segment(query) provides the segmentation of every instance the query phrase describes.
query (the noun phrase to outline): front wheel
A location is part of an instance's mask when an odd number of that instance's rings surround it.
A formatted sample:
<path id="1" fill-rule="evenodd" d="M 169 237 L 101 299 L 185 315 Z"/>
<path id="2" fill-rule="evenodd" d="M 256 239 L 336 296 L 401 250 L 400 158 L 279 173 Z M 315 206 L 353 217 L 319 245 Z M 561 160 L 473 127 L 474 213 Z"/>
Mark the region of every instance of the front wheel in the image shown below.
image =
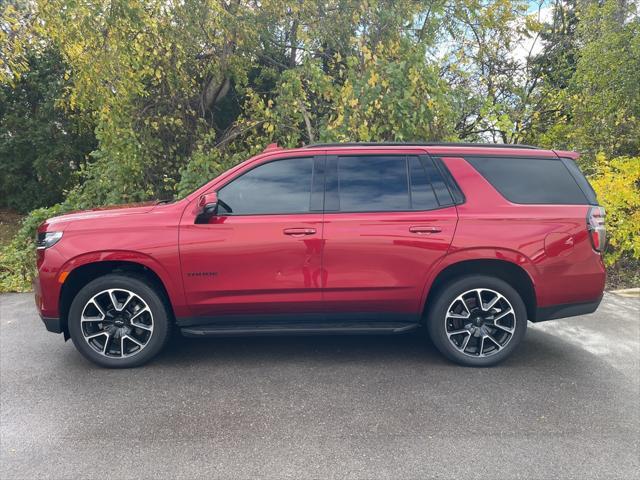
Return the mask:
<path id="1" fill-rule="evenodd" d="M 527 315 L 526 308 L 519 294 L 507 282 L 494 277 L 475 275 L 454 280 L 441 289 L 433 303 L 427 309 L 427 325 L 430 337 L 438 350 L 449 359 L 462 365 L 479 367 L 495 365 L 508 357 L 522 340 L 527 329 Z"/>
<path id="2" fill-rule="evenodd" d="M 76 348 L 88 359 L 101 366 L 112 368 L 126 368 L 140 366 L 155 356 L 167 342 L 169 334 L 169 317 L 164 303 L 154 288 L 141 278 L 119 274 L 110 274 L 93 280 L 81 289 L 72 302 L 69 313 L 68 324 L 70 335 Z"/>

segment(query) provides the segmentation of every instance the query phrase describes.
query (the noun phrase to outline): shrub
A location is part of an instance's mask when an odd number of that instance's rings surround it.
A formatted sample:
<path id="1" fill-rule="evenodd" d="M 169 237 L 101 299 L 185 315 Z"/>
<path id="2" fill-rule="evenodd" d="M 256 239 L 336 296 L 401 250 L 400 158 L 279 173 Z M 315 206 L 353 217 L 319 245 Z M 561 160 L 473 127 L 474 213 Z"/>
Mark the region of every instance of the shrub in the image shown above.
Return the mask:
<path id="1" fill-rule="evenodd" d="M 42 208 L 34 210 L 24 219 L 20 228 L 10 243 L 0 248 L 0 292 L 27 291 L 31 289 L 31 282 L 35 272 L 35 235 L 38 226 L 46 219 L 70 211 L 70 207 L 64 204 L 59 204 L 49 208 Z"/>
<path id="2" fill-rule="evenodd" d="M 607 232 L 609 245 L 605 258 L 607 265 L 613 265 L 623 257 L 640 260 L 640 157 L 619 157 L 608 160 L 602 155 L 596 156 L 595 174 L 589 179 L 597 193 L 599 202 L 603 205 L 606 211 Z"/>

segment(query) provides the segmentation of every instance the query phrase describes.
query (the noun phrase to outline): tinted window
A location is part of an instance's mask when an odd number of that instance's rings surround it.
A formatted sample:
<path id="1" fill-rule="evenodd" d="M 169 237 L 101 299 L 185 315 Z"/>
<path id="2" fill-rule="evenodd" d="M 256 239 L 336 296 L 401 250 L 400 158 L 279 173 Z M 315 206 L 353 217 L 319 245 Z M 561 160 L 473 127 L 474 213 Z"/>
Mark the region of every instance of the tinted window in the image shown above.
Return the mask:
<path id="1" fill-rule="evenodd" d="M 297 158 L 276 161 L 259 166 L 249 171 L 222 188 L 218 192 L 218 198 L 232 210 L 228 212 L 224 205 L 220 205 L 220 211 L 236 215 L 259 214 L 292 213 L 302 213 L 310 211 L 310 196 L 312 180 L 313 158 Z"/>
<path id="2" fill-rule="evenodd" d="M 399 211 L 410 210 L 405 156 L 367 156 L 365 157 L 339 157 L 338 162 L 338 185 L 341 211 Z"/>
<path id="3" fill-rule="evenodd" d="M 439 169 L 435 165 L 432 160 L 425 158 L 423 163 L 429 174 L 430 179 L 438 201 L 442 205 L 449 205 L 453 204 L 453 200 Z"/>
<path id="4" fill-rule="evenodd" d="M 597 205 L 598 203 L 597 198 L 595 192 L 590 184 L 578 167 L 575 161 L 567 158 L 563 158 L 562 161 L 567 169 L 571 172 L 574 178 L 586 196 L 590 204 Z"/>
<path id="5" fill-rule="evenodd" d="M 427 210 L 436 208 L 439 206 L 432 186 L 426 171 L 418 157 L 413 156 L 408 158 L 410 175 L 411 193 L 411 201 L 412 209 L 419 210 Z"/>
<path id="6" fill-rule="evenodd" d="M 587 199 L 571 174 L 559 159 L 521 158 L 497 158 L 467 157 L 468 161 L 508 200 L 515 203 L 532 204 L 588 204 Z"/>
<path id="7" fill-rule="evenodd" d="M 440 172 L 445 182 L 448 187 L 449 192 L 452 197 L 452 202 L 456 204 L 460 204 L 464 202 L 464 196 L 457 183 L 444 163 L 441 158 L 434 158 L 433 161 L 437 168 Z"/>

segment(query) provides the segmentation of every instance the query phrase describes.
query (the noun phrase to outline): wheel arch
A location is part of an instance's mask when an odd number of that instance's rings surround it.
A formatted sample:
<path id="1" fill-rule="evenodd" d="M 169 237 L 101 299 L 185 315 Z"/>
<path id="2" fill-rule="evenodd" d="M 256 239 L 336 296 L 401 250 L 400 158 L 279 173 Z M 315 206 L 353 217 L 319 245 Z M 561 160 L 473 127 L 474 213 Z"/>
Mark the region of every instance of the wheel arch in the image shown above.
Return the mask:
<path id="1" fill-rule="evenodd" d="M 167 310 L 172 321 L 176 318 L 169 293 L 162 279 L 154 269 L 145 264 L 129 260 L 102 260 L 84 263 L 70 270 L 60 290 L 59 305 L 60 319 L 65 339 L 69 337 L 68 326 L 68 314 L 74 298 L 85 285 L 95 279 L 108 274 L 118 273 L 132 275 L 147 280 L 161 296 L 166 304 Z"/>
<path id="2" fill-rule="evenodd" d="M 526 306 L 528 318 L 534 318 L 537 307 L 536 289 L 530 274 L 520 265 L 509 260 L 494 258 L 483 258 L 479 259 L 467 259 L 454 262 L 442 267 L 435 276 L 430 284 L 423 307 L 425 309 L 432 302 L 444 285 L 457 278 L 476 274 L 497 277 L 507 282 L 518 292 Z"/>

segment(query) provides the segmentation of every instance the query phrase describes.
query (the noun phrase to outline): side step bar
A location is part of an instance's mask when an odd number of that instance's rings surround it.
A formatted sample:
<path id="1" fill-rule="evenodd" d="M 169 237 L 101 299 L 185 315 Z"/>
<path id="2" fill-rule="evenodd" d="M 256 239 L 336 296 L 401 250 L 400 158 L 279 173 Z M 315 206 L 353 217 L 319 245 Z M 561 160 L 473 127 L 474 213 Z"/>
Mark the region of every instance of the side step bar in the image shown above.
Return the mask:
<path id="1" fill-rule="evenodd" d="M 383 322 L 317 323 L 308 323 L 268 324 L 233 324 L 213 325 L 193 326 L 181 328 L 182 334 L 187 337 L 203 337 L 265 335 L 305 335 L 322 334 L 326 335 L 335 334 L 397 334 L 412 331 L 419 327 L 419 323 L 401 322 Z"/>

